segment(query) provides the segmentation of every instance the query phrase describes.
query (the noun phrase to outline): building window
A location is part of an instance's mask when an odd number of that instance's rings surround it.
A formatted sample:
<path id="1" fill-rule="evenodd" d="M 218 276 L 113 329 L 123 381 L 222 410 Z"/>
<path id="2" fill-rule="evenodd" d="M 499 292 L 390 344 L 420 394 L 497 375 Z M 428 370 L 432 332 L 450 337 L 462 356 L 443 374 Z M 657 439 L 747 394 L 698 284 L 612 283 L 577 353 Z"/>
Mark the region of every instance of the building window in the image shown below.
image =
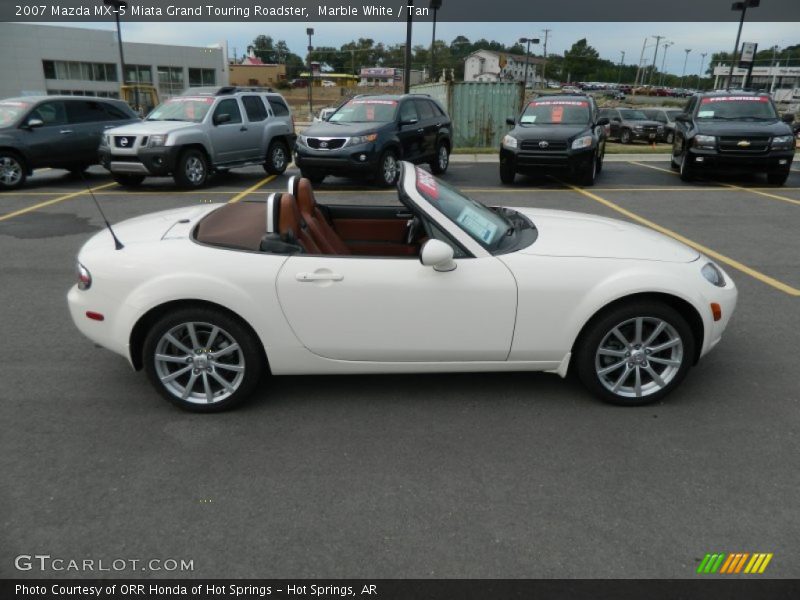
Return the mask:
<path id="1" fill-rule="evenodd" d="M 158 66 L 158 82 L 161 92 L 167 95 L 176 95 L 182 93 L 185 89 L 184 71 L 182 67 Z"/>
<path id="2" fill-rule="evenodd" d="M 148 65 L 136 65 L 126 64 L 125 82 L 136 83 L 152 84 L 153 81 L 152 76 L 152 68 Z"/>
<path id="3" fill-rule="evenodd" d="M 212 86 L 216 84 L 216 69 L 189 68 L 189 83 L 190 87 L 203 86 Z"/>
<path id="4" fill-rule="evenodd" d="M 97 81 L 117 81 L 117 69 L 115 64 L 111 63 L 95 63 L 71 61 L 62 61 L 42 60 L 45 79 L 56 80 Z"/>

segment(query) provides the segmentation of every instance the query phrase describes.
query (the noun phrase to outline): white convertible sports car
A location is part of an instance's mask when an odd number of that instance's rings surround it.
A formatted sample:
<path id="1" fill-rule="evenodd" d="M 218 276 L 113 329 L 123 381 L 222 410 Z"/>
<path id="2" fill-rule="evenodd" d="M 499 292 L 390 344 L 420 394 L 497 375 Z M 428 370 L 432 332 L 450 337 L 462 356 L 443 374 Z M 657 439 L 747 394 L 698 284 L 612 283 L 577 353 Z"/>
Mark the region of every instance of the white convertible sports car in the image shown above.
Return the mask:
<path id="1" fill-rule="evenodd" d="M 732 281 L 719 267 L 690 247 L 640 226 L 592 215 L 553 210 L 486 207 L 420 169 L 403 162 L 398 183 L 398 206 L 318 205 L 309 181 L 292 178 L 289 192 L 270 194 L 265 200 L 169 210 L 124 221 L 113 228 L 123 247 L 117 250 L 110 229 L 97 234 L 84 245 L 78 257 L 78 282 L 67 295 L 72 317 L 80 331 L 95 342 L 127 358 L 135 369 L 144 369 L 156 388 L 175 405 L 198 412 L 227 409 L 251 394 L 263 374 L 286 375 L 492 371 L 548 371 L 563 376 L 573 370 L 590 391 L 612 404 L 637 405 L 659 400 L 676 387 L 696 361 L 718 343 L 735 307 L 738 293 Z"/>

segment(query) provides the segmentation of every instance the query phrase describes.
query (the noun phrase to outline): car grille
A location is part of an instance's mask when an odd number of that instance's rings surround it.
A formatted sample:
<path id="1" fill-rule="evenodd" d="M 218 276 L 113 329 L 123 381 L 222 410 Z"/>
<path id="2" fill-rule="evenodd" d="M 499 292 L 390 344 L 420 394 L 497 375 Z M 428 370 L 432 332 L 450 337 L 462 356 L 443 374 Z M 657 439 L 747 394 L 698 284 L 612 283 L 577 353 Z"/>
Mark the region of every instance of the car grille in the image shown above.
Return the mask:
<path id="1" fill-rule="evenodd" d="M 114 136 L 114 145 L 119 148 L 133 148 L 135 144 L 136 140 L 136 136 Z"/>
<path id="2" fill-rule="evenodd" d="M 520 149 L 524 151 L 544 152 L 563 151 L 567 149 L 567 141 L 533 140 L 523 140 L 520 144 Z"/>
<path id="3" fill-rule="evenodd" d="M 765 152 L 769 149 L 770 137 L 730 136 L 722 136 L 719 140 L 719 151 L 727 153 L 758 153 Z"/>
<path id="4" fill-rule="evenodd" d="M 343 147 L 346 141 L 346 138 L 308 138 L 307 141 L 309 147 L 313 149 L 326 150 L 334 150 Z"/>
<path id="5" fill-rule="evenodd" d="M 658 126 L 654 125 L 646 125 L 644 126 L 637 126 L 636 130 L 639 131 L 649 134 L 654 134 L 658 132 Z"/>

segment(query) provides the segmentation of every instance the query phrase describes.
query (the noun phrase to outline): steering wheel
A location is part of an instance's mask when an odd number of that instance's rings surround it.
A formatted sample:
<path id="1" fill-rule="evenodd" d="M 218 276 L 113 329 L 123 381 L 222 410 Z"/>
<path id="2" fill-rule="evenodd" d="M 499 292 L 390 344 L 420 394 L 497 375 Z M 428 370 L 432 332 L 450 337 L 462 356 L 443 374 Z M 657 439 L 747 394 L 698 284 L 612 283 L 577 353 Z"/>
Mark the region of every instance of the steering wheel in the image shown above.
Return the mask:
<path id="1" fill-rule="evenodd" d="M 409 245 L 413 244 L 419 233 L 422 223 L 420 219 L 416 215 L 412 219 L 407 222 L 406 244 Z"/>

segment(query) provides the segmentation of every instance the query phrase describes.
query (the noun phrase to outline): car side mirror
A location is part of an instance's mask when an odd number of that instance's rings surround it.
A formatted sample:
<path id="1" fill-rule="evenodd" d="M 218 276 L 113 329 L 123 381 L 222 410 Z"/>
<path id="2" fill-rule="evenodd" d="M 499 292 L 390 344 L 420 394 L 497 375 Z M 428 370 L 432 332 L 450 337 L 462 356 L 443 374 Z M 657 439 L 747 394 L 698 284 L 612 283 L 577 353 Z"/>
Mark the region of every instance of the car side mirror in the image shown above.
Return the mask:
<path id="1" fill-rule="evenodd" d="M 788 124 L 790 124 L 794 123 L 795 119 L 795 115 L 792 113 L 784 113 L 782 116 L 782 121 Z"/>
<path id="2" fill-rule="evenodd" d="M 25 127 L 29 129 L 33 129 L 42 127 L 45 123 L 40 119 L 36 118 L 32 118 L 27 121 Z"/>
<path id="3" fill-rule="evenodd" d="M 414 125 L 418 123 L 418 119 L 414 118 L 410 119 L 405 119 L 400 121 L 400 126 Z"/>
<path id="4" fill-rule="evenodd" d="M 514 117 L 507 117 L 506 120 L 506 124 L 513 126 L 517 125 L 516 124 L 516 121 Z"/>
<path id="5" fill-rule="evenodd" d="M 224 114 L 215 115 L 214 120 L 214 125 L 218 125 L 227 123 L 231 121 L 231 115 L 226 113 L 222 113 Z"/>
<path id="6" fill-rule="evenodd" d="M 422 265 L 430 267 L 439 272 L 447 272 L 455 270 L 457 266 L 453 259 L 454 255 L 453 248 L 448 244 L 436 239 L 429 239 L 422 247 L 420 253 L 420 261 Z"/>
<path id="7" fill-rule="evenodd" d="M 599 117 L 596 122 L 597 127 L 598 126 L 604 126 L 609 124 L 610 122 L 608 118 L 609 117 Z"/>

